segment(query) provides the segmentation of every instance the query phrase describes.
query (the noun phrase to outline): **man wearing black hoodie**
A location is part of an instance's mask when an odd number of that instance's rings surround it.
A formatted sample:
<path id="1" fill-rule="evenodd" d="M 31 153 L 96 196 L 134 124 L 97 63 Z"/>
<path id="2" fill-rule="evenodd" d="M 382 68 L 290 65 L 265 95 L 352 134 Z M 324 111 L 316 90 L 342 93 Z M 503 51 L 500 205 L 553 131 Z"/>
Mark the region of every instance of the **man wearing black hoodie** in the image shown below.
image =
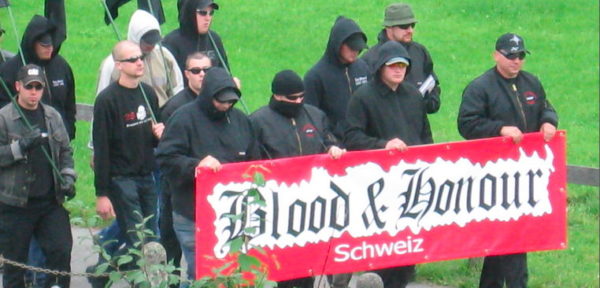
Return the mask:
<path id="1" fill-rule="evenodd" d="M 43 16 L 35 15 L 29 23 L 24 33 L 20 46 L 22 51 L 17 55 L 0 66 L 0 77 L 4 80 L 8 87 L 11 95 L 15 95 L 14 85 L 18 69 L 23 66 L 22 57 L 27 64 L 36 64 L 42 68 L 46 76 L 46 88 L 42 98 L 42 102 L 51 106 L 57 110 L 62 117 L 70 139 L 74 139 L 75 135 L 75 116 L 76 112 L 75 91 L 75 82 L 71 67 L 63 57 L 58 54 L 64 37 L 59 37 L 57 29 L 54 23 Z M 11 102 L 10 97 L 4 89 L 0 87 L 0 108 Z"/>
<path id="2" fill-rule="evenodd" d="M 185 0 L 181 5 L 179 21 L 179 28 L 174 30 L 167 35 L 162 42 L 166 48 L 170 50 L 175 57 L 182 73 L 184 73 L 186 57 L 194 52 L 202 52 L 210 58 L 214 67 L 223 67 L 228 69 L 229 65 L 226 53 L 219 35 L 215 31 L 209 30 L 215 11 L 219 9 L 219 5 L 211 0 Z"/>
<path id="3" fill-rule="evenodd" d="M 173 217 L 173 225 L 188 266 L 187 272 L 189 279 L 195 279 L 195 209 L 194 176 L 196 167 L 206 167 L 217 173 L 223 163 L 230 163 L 260 159 L 260 152 L 248 117 L 237 109 L 232 108 L 242 95 L 232 78 L 223 68 L 216 67 L 209 69 L 203 81 L 202 90 L 196 99 L 178 109 L 170 118 L 157 150 L 157 158 L 160 168 L 168 182 L 172 193 Z"/>
<path id="4" fill-rule="evenodd" d="M 366 83 L 369 78 L 369 69 L 366 63 L 358 58 L 358 54 L 366 47 L 367 38 L 358 25 L 351 19 L 339 16 L 331 30 L 326 50 L 321 58 L 306 74 L 304 78 L 305 92 L 305 103 L 315 106 L 325 112 L 330 121 L 331 129 L 335 136 L 341 139 L 344 130 L 343 122 L 348 101 L 353 92 L 360 86 Z"/>
<path id="5" fill-rule="evenodd" d="M 394 41 L 389 41 L 381 46 L 378 60 L 376 64 L 377 69 L 372 80 L 357 90 L 350 100 L 346 118 L 348 125 L 345 135 L 345 144 L 350 150 L 389 149 L 405 151 L 408 146 L 416 145 L 429 144 L 433 142 L 426 115 L 425 104 L 421 95 L 415 86 L 404 82 L 405 76 L 408 73 L 411 61 L 406 49 L 400 44 Z M 414 271 L 414 265 L 381 269 L 376 271 L 382 278 L 386 287 L 406 287 Z"/>

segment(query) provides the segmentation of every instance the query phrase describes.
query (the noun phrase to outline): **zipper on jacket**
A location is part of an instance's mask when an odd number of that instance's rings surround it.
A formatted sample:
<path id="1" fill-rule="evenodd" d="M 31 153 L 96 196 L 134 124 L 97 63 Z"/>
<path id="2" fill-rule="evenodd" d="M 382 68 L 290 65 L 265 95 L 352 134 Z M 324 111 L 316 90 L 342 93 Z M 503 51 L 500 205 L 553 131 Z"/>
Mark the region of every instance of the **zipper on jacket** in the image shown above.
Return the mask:
<path id="1" fill-rule="evenodd" d="M 303 155 L 302 144 L 300 136 L 298 133 L 298 132 L 295 119 L 293 118 L 291 118 L 291 122 L 293 126 L 294 132 L 296 136 L 298 142 L 299 152 L 300 154 L 298 155 Z"/>
<path id="2" fill-rule="evenodd" d="M 46 83 L 46 87 L 48 92 L 49 98 L 47 104 L 50 104 L 48 105 L 53 106 L 52 103 L 53 105 L 52 99 L 53 101 L 53 96 L 51 90 L 51 86 L 47 78 L 46 73 L 45 67 L 42 67 L 42 70 L 44 74 L 44 79 Z M 40 100 L 41 102 L 41 99 Z"/>
<path id="3" fill-rule="evenodd" d="M 353 91 L 352 92 L 352 87 L 350 77 L 348 71 L 349 73 L 349 70 L 347 66 L 345 69 L 345 75 L 347 79 L 349 91 L 350 92 L 350 96 L 352 95 Z"/>
<path id="4" fill-rule="evenodd" d="M 516 102 L 517 102 L 519 107 L 519 111 L 523 119 L 525 127 L 524 126 L 525 130 L 527 130 L 528 125 L 527 124 L 527 119 L 526 119 L 522 104 L 520 100 L 519 94 L 517 89 L 516 84 L 512 83 L 512 88 L 514 92 L 516 98 Z M 522 131 L 525 132 L 527 132 L 526 131 Z"/>

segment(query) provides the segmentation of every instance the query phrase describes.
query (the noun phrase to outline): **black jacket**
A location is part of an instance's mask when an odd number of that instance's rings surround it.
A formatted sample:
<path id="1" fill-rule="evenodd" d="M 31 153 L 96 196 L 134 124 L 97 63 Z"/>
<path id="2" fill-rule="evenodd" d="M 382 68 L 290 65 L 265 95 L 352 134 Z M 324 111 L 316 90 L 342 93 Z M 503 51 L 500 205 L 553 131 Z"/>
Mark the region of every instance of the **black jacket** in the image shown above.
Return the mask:
<path id="1" fill-rule="evenodd" d="M 287 157 L 326 153 L 331 146 L 336 144 L 335 137 L 330 133 L 327 119 L 324 113 L 312 105 L 304 104 L 296 117 L 290 118 L 285 116 L 279 112 L 271 105 L 262 107 L 253 113 L 250 117 L 258 141 L 261 146 L 261 152 L 263 159 L 273 159 Z M 271 101 L 275 101 L 271 97 Z"/>
<path id="2" fill-rule="evenodd" d="M 196 21 L 196 7 L 201 0 L 189 0 L 184 2 L 180 13 L 179 24 L 179 28 L 172 31 L 163 39 L 162 44 L 174 55 L 183 75 L 186 66 L 185 63 L 187 56 L 195 52 L 203 52 L 211 59 L 213 67 L 224 67 L 224 64 L 229 68 L 228 59 L 220 37 L 217 33 L 211 30 L 206 34 L 197 34 Z M 185 86 L 187 84 L 187 78 L 184 77 Z M 219 53 L 225 63 L 222 63 Z M 214 41 L 215 46 L 210 39 L 211 37 Z"/>
<path id="3" fill-rule="evenodd" d="M 533 75 L 524 71 L 520 71 L 515 79 L 506 79 L 500 75 L 495 67 L 490 69 L 470 83 L 464 90 L 458 116 L 458 128 L 461 135 L 466 139 L 473 139 L 500 136 L 501 126 L 516 126 L 524 133 L 538 131 L 543 123 L 549 123 L 558 127 L 558 117 L 554 109 L 546 98 L 545 92 L 540 81 Z"/>
<path id="4" fill-rule="evenodd" d="M 433 61 L 425 46 L 417 42 L 411 41 L 413 42 L 407 43 L 399 42 L 407 51 L 411 61 L 410 73 L 406 76 L 405 81 L 414 85 L 418 88 L 426 80 L 429 75 L 432 75 L 436 82 L 432 91 L 424 96 L 428 113 L 434 113 L 439 110 L 441 103 L 440 96 L 441 90 L 439 86 L 439 80 L 433 69 L 434 65 Z M 373 73 L 377 73 L 377 68 L 375 66 L 381 45 L 388 41 L 389 41 L 384 28 L 378 35 L 378 43 L 367 51 L 361 58 L 368 64 Z"/>
<path id="5" fill-rule="evenodd" d="M 369 69 L 366 63 L 359 59 L 353 63 L 349 64 L 344 64 L 340 61 L 339 50 L 345 39 L 356 33 L 361 33 L 364 37 L 366 42 L 366 36 L 355 22 L 351 19 L 341 16 L 337 18 L 335 23 L 331 30 L 326 50 L 324 54 L 321 58 L 306 74 L 304 78 L 305 92 L 305 103 L 313 105 L 325 112 L 329 120 L 334 134 L 341 139 L 344 130 L 343 126 L 343 122 L 348 101 L 353 92 L 360 86 L 366 83 L 369 78 Z"/>
<path id="6" fill-rule="evenodd" d="M 225 118 L 218 120 L 211 117 L 210 109 L 214 108 L 212 101 L 213 97 L 221 90 L 227 88 L 237 89 L 234 82 L 223 69 L 213 68 L 206 75 L 201 93 L 196 100 L 181 107 L 170 117 L 157 150 L 157 159 L 162 173 L 169 183 L 174 211 L 193 221 L 195 220 L 194 176 L 196 167 L 203 158 L 209 155 L 216 158 L 222 163 L 229 163 L 260 159 L 260 155 L 255 137 L 248 117 L 237 109 L 230 109 Z"/>
<path id="7" fill-rule="evenodd" d="M 47 79 L 46 87 L 42 98 L 42 102 L 51 106 L 59 112 L 64 122 L 70 139 L 74 139 L 75 135 L 75 117 L 76 111 L 75 88 L 75 83 L 73 73 L 71 67 L 63 57 L 58 55 L 62 42 L 58 41 L 59 36 L 55 25 L 46 18 L 36 14 L 29 23 L 23 35 L 21 43 L 21 52 L 0 66 L 0 77 L 4 80 L 10 91 L 11 95 L 16 95 L 15 84 L 18 70 L 23 66 L 21 55 L 23 55 L 26 63 L 39 65 L 44 71 Z M 54 51 L 50 60 L 40 60 L 35 52 L 34 44 L 36 39 L 41 35 L 49 32 L 52 35 Z M 0 107 L 1 107 L 11 102 L 10 97 L 6 92 L 5 89 L 0 87 Z"/>
<path id="8" fill-rule="evenodd" d="M 139 87 L 129 88 L 122 86 L 117 81 L 112 83 L 97 96 L 94 106 L 93 134 L 95 185 L 97 196 L 106 196 L 110 191 L 111 177 L 118 176 L 147 176 L 152 172 L 155 165 L 153 150 L 157 143 L 152 131 L 151 115 Z M 158 102 L 157 97 L 151 86 L 141 83 L 150 104 L 150 109 L 157 112 Z"/>
<path id="9" fill-rule="evenodd" d="M 178 93 L 174 96 L 170 98 L 160 110 L 160 119 L 165 123 L 167 122 L 175 111 L 182 106 L 195 100 L 197 96 L 194 91 L 193 91 L 188 87 Z"/>
<path id="10" fill-rule="evenodd" d="M 424 101 L 419 91 L 411 84 L 402 81 L 394 92 L 376 75 L 370 82 L 358 89 L 350 100 L 347 113 L 348 127 L 345 134 L 345 144 L 349 149 L 356 150 L 377 149 L 384 148 L 387 142 L 394 138 L 399 138 L 409 146 L 416 145 L 429 144 L 433 142 L 427 119 Z M 398 43 L 391 42 L 382 46 L 380 55 L 376 63 L 377 71 L 390 59 L 396 57 L 408 57 L 406 50 Z"/>

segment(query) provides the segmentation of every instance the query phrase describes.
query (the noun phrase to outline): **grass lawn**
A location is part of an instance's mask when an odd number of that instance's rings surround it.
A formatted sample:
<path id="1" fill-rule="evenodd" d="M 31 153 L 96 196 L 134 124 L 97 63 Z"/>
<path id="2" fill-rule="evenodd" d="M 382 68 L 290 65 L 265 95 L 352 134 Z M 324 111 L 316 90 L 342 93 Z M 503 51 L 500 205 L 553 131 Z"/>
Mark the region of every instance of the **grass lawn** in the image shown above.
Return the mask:
<path id="1" fill-rule="evenodd" d="M 418 21 L 415 40 L 427 46 L 435 62 L 435 69 L 442 83 L 442 109 L 430 118 L 435 141 L 442 142 L 461 140 L 456 127 L 456 118 L 462 91 L 471 80 L 493 65 L 492 54 L 496 38 L 507 31 L 522 35 L 530 52 L 524 69 L 540 77 L 548 96 L 560 116 L 559 128 L 568 131 L 568 164 L 599 167 L 599 102 L 599 26 L 598 1 L 590 0 L 556 1 L 528 0 L 487 1 L 475 0 L 447 1 L 433 0 L 411 2 Z M 302 1 L 287 0 L 275 1 L 219 0 L 220 9 L 215 16 L 212 28 L 222 36 L 235 75 L 242 80 L 243 98 L 252 111 L 267 103 L 273 74 L 282 69 L 293 69 L 302 75 L 318 60 L 324 51 L 330 29 L 336 17 L 342 15 L 355 19 L 369 37 L 369 44 L 374 45 L 382 20 L 384 7 L 393 1 L 372 0 Z M 569 245 L 566 250 L 534 253 L 529 255 L 530 287 L 599 287 L 598 188 L 569 185 Z M 83 0 L 68 0 L 67 7 L 69 35 L 60 52 L 72 65 L 76 77 L 78 102 L 93 103 L 97 73 L 100 62 L 110 51 L 117 39 L 111 27 L 104 25 L 102 6 L 99 1 Z M 86 209 L 74 209 L 74 214 L 91 215 L 94 205 L 93 176 L 89 167 L 89 152 L 86 147 L 89 134 L 89 123 L 77 123 L 77 138 L 74 143 L 76 167 L 80 174 L 77 199 Z M 475 287 L 479 272 L 468 268 L 465 259 L 419 265 L 419 280 L 460 287 Z M 16 19 L 18 32 L 22 33 L 34 13 L 43 14 L 42 1 L 26 0 L 13 1 L 11 6 Z M 14 51 L 16 47 L 8 11 L 0 8 L 0 25 L 8 31 L 0 47 Z M 177 26 L 175 0 L 165 0 L 167 22 L 162 27 L 164 35 Z M 129 3 L 122 8 L 116 23 L 122 36 L 126 35 L 128 19 L 134 9 L 134 3 Z"/>

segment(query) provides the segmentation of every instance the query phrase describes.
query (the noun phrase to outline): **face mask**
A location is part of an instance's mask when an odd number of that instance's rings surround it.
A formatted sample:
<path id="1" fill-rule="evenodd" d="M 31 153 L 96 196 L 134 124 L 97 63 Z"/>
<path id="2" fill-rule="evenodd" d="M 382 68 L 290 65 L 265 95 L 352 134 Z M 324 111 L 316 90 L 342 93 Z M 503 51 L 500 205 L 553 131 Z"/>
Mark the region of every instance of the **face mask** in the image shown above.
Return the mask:
<path id="1" fill-rule="evenodd" d="M 233 106 L 228 110 L 226 111 L 220 111 L 213 105 L 212 101 L 213 97 L 203 97 L 198 99 L 200 102 L 201 109 L 204 110 L 208 118 L 212 120 L 216 121 L 224 119 L 227 115 L 228 112 Z"/>
<path id="2" fill-rule="evenodd" d="M 270 108 L 285 116 L 285 117 L 292 118 L 297 117 L 297 116 L 302 108 L 303 103 L 296 103 L 281 101 L 276 100 L 274 97 L 271 97 L 269 104 Z"/>
<path id="3" fill-rule="evenodd" d="M 208 109 L 208 117 L 212 120 L 221 120 L 225 118 L 226 117 L 229 110 L 225 111 L 221 111 L 217 110 L 214 106 Z"/>

